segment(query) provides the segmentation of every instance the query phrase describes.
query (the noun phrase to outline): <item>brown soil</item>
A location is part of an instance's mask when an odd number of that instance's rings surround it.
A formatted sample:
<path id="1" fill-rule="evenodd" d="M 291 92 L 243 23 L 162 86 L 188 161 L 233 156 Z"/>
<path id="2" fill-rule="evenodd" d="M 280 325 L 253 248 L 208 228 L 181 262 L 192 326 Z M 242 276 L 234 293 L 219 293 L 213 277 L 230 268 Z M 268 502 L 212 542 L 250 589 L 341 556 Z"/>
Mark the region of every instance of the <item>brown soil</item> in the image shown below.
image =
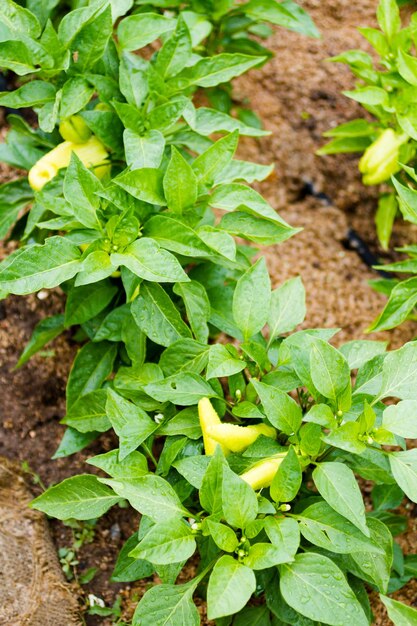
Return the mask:
<path id="1" fill-rule="evenodd" d="M 238 80 L 235 92 L 242 101 L 249 95 L 253 107 L 273 132 L 272 136 L 258 141 L 247 139 L 242 142 L 240 157 L 266 163 L 276 162 L 276 173 L 259 188 L 286 220 L 295 226 L 304 226 L 304 231 L 282 245 L 266 250 L 274 286 L 294 275 L 301 274 L 306 285 L 309 309 L 306 325 L 341 327 L 339 341 L 362 337 L 364 329 L 382 308 L 385 299 L 371 290 L 366 281 L 377 277 L 354 252 L 346 249 L 343 244 L 348 227 L 354 227 L 376 255 L 382 255 L 376 242 L 373 223 L 376 191 L 363 187 L 357 172 L 357 158 L 353 156 L 318 157 L 314 153 L 323 143 L 321 133 L 330 127 L 361 115 L 360 109 L 341 94 L 342 90 L 351 88 L 354 82 L 345 66 L 324 62 L 325 58 L 352 47 L 366 47 L 355 27 L 373 24 L 377 0 L 305 0 L 300 2 L 311 14 L 322 33 L 322 40 L 314 41 L 278 29 L 267 43 L 276 53 L 276 57 L 262 69 Z M 9 299 L 0 303 L 0 380 L 2 391 L 0 410 L 0 454 L 21 462 L 26 461 L 47 486 L 86 469 L 84 460 L 96 452 L 110 449 L 114 444 L 106 434 L 84 451 L 69 458 L 49 461 L 64 431 L 58 420 L 65 414 L 65 383 L 76 346 L 69 334 L 60 338 L 20 370 L 12 371 L 18 355 L 38 320 L 63 309 L 63 299 L 58 289 L 42 301 L 36 296 Z M 85 604 L 86 594 L 93 593 L 111 604 L 120 591 L 125 601 L 127 618 L 148 584 L 144 582 L 120 586 L 108 582 L 116 555 L 125 540 L 137 527 L 138 516 L 132 511 L 114 509 L 97 523 L 94 541 L 82 547 L 78 556 L 77 575 L 94 566 L 100 568 L 94 579 L 79 592 L 80 604 Z M 400 329 L 379 335 L 390 340 L 393 348 L 414 337 L 415 324 L 404 324 Z M 71 546 L 72 531 L 60 523 L 52 520 L 50 527 L 57 547 Z M 302 199 L 305 182 L 312 182 L 332 199 L 332 207 L 314 198 Z M 400 539 L 408 553 L 417 552 L 416 520 L 410 516 L 410 530 Z M 398 224 L 392 241 L 395 245 L 416 237 L 408 225 Z M 396 596 L 413 605 L 417 597 L 417 585 L 411 582 Z M 383 626 L 390 623 L 377 600 L 373 598 L 377 626 Z M 86 616 L 88 625 L 111 623 L 105 619 Z M 208 624 L 201 606 L 202 623 Z M 0 173 L 7 177 L 11 174 L 3 169 Z"/>

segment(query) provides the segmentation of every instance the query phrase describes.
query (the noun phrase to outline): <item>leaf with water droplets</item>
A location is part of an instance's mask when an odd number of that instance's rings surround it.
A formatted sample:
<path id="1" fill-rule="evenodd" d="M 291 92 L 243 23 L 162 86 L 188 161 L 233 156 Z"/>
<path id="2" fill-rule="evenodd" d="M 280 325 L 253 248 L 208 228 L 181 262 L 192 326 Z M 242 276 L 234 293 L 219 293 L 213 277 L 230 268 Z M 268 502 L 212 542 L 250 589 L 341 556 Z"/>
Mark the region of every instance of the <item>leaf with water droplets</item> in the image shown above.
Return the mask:
<path id="1" fill-rule="evenodd" d="M 296 555 L 294 562 L 285 564 L 280 567 L 281 576 L 280 585 L 281 592 L 286 602 L 294 609 L 303 615 L 313 620 L 336 626 L 351 624 L 357 626 L 369 626 L 368 620 L 360 604 L 342 572 L 332 560 L 322 555 L 310 553 Z"/>

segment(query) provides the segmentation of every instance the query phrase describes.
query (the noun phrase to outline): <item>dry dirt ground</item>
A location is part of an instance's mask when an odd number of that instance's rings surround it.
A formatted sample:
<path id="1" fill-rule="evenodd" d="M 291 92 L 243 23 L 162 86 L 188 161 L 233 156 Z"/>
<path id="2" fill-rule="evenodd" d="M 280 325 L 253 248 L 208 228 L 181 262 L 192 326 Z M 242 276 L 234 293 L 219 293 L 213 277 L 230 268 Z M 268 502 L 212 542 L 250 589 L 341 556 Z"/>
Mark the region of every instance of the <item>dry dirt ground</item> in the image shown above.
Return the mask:
<path id="1" fill-rule="evenodd" d="M 346 67 L 324 61 L 348 48 L 367 47 L 355 27 L 373 24 L 377 0 L 302 0 L 301 4 L 310 12 L 323 36 L 316 41 L 277 29 L 266 44 L 275 51 L 275 58 L 262 69 L 236 81 L 235 93 L 238 100 L 245 101 L 249 95 L 253 107 L 273 134 L 261 140 L 244 139 L 240 151 L 240 157 L 260 162 L 277 164 L 274 175 L 260 186 L 260 190 L 288 222 L 305 230 L 289 241 L 265 251 L 275 287 L 291 276 L 301 274 L 307 288 L 308 310 L 306 326 L 341 327 L 339 342 L 362 337 L 364 329 L 382 308 L 385 298 L 369 289 L 368 281 L 376 276 L 353 251 L 346 249 L 344 243 L 348 228 L 354 227 L 377 257 L 384 257 L 376 242 L 374 231 L 375 191 L 363 187 L 357 174 L 357 156 L 317 157 L 314 152 L 323 144 L 322 131 L 360 115 L 360 109 L 340 92 L 353 86 L 353 81 Z M 93 454 L 114 447 L 111 437 L 106 435 L 83 452 L 66 459 L 50 460 L 64 431 L 58 420 L 64 415 L 65 383 L 76 346 L 69 333 L 56 340 L 45 352 L 16 372 L 13 367 L 36 322 L 45 316 L 63 310 L 63 300 L 59 292 L 52 292 L 44 301 L 36 297 L 12 298 L 0 303 L 0 454 L 29 465 L 47 485 L 85 470 L 84 459 Z M 84 546 L 79 553 L 77 570 L 79 575 L 95 565 L 99 572 L 79 595 L 81 605 L 88 593 L 94 593 L 110 604 L 120 591 L 124 599 L 127 618 L 148 583 L 117 585 L 108 582 L 116 554 L 126 539 L 138 526 L 135 512 L 115 509 L 98 522 L 93 542 Z M 414 337 L 416 326 L 409 323 L 394 331 L 377 335 L 389 340 L 393 348 Z M 54 520 L 50 525 L 56 547 L 72 545 L 71 530 Z M 408 552 L 417 552 L 417 525 L 413 508 L 410 512 L 410 529 L 400 540 Z M 394 245 L 416 238 L 409 227 L 399 223 L 392 239 Z M 311 183 L 331 198 L 331 205 L 312 197 L 305 198 L 305 183 Z M 399 598 L 413 604 L 417 601 L 417 585 L 411 582 L 398 594 Z M 377 626 L 387 625 L 389 621 L 377 600 L 373 599 Z M 89 625 L 110 623 L 101 618 L 85 617 Z M 5 180 L 11 173 L 3 169 L 0 173 Z M 202 624 L 208 624 L 201 606 Z"/>

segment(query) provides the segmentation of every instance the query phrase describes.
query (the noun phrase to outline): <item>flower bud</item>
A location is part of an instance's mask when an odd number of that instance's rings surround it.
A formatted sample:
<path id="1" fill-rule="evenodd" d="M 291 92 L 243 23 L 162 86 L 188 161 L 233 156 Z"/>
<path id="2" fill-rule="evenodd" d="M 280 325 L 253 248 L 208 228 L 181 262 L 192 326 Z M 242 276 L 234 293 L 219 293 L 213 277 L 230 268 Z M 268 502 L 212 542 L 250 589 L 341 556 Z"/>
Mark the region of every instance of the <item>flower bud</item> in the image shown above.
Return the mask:
<path id="1" fill-rule="evenodd" d="M 363 176 L 363 183 L 367 185 L 375 185 L 385 181 L 398 171 L 400 167 L 398 162 L 400 147 L 406 140 L 406 137 L 397 135 L 393 129 L 385 129 L 382 133 L 366 150 L 359 163 L 359 169 Z"/>
<path id="2" fill-rule="evenodd" d="M 68 118 L 67 118 L 60 123 L 59 127 L 59 131 L 62 136 L 64 140 L 69 141 L 73 143 L 83 143 L 87 141 L 91 136 L 91 131 L 84 120 L 80 115 L 74 115 Z"/>

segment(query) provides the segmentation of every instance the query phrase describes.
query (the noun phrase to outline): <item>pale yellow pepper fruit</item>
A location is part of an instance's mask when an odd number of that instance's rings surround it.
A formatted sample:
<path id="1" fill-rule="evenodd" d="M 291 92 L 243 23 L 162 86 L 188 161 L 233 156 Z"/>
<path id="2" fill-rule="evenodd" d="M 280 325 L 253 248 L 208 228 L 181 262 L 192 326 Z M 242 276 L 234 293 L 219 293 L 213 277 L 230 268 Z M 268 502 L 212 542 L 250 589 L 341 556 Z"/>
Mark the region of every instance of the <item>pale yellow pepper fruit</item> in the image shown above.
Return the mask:
<path id="1" fill-rule="evenodd" d="M 59 131 L 64 140 L 74 143 L 85 143 L 91 137 L 92 133 L 83 118 L 79 115 L 73 115 L 61 122 L 59 126 Z"/>
<path id="2" fill-rule="evenodd" d="M 240 478 L 246 482 L 255 490 L 259 490 L 270 486 L 280 465 L 285 457 L 286 453 L 283 453 L 282 455 L 266 459 L 259 462 L 246 472 L 240 475 Z"/>
<path id="3" fill-rule="evenodd" d="M 392 129 L 385 129 L 382 133 L 366 150 L 359 163 L 359 169 L 363 176 L 363 183 L 366 185 L 377 185 L 387 180 L 401 168 L 398 161 L 401 145 L 407 140 L 406 136 L 400 136 Z"/>
<path id="4" fill-rule="evenodd" d="M 225 423 L 213 425 L 207 428 L 208 435 L 217 442 L 228 448 L 231 452 L 240 452 L 244 450 L 250 445 L 255 442 L 257 438 L 261 435 L 275 439 L 276 437 L 276 430 L 266 424 L 262 424 L 243 426 Z"/>
<path id="5" fill-rule="evenodd" d="M 210 427 L 221 424 L 220 418 L 208 398 L 201 398 L 198 404 L 198 411 L 201 429 L 203 434 L 203 440 L 205 452 L 207 456 L 213 455 L 217 446 L 220 445 L 224 454 L 226 455 L 230 452 L 226 447 L 220 444 L 215 440 L 209 436 L 208 431 Z"/>
<path id="6" fill-rule="evenodd" d="M 69 141 L 65 141 L 59 144 L 53 149 L 42 157 L 30 170 L 28 176 L 29 183 L 35 191 L 40 191 L 44 185 L 54 178 L 60 169 L 68 167 L 71 159 L 71 154 L 74 152 L 85 166 L 92 169 L 99 179 L 109 172 L 110 166 L 107 160 L 108 154 L 107 150 L 97 137 L 91 136 L 85 143 L 74 143 Z"/>

